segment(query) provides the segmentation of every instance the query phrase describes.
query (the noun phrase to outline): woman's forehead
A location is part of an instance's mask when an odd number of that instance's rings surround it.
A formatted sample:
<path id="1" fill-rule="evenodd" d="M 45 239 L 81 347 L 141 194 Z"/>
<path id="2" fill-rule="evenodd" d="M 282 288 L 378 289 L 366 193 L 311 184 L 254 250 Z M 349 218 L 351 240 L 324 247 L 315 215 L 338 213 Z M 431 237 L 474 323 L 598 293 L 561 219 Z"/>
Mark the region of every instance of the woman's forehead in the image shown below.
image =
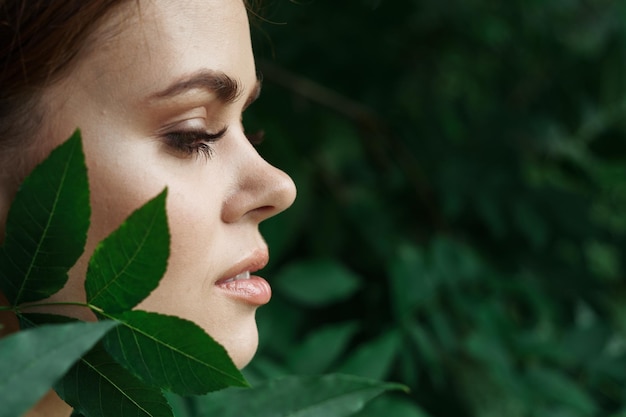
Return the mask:
<path id="1" fill-rule="evenodd" d="M 182 4 L 165 0 L 147 0 L 128 3 L 104 22 L 100 30 L 96 31 L 84 60 L 78 64 L 80 76 L 84 81 L 96 84 L 108 89 L 114 84 L 127 91 L 149 93 L 164 88 L 173 80 L 200 71 L 222 72 L 231 78 L 251 87 L 257 82 L 246 11 L 243 2 L 228 0 L 191 0 Z"/>

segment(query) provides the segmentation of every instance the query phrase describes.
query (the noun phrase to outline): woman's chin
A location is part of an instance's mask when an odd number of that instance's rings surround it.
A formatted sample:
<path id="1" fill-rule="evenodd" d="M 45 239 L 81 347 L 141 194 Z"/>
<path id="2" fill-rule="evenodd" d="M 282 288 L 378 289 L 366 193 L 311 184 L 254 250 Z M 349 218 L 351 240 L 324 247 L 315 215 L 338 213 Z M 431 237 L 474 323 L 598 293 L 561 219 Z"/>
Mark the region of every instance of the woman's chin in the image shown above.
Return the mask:
<path id="1" fill-rule="evenodd" d="M 255 321 L 254 323 L 239 334 L 233 334 L 227 335 L 228 339 L 222 342 L 216 338 L 217 341 L 224 346 L 229 355 L 238 369 L 241 369 L 248 365 L 256 353 L 258 346 L 258 333 Z"/>

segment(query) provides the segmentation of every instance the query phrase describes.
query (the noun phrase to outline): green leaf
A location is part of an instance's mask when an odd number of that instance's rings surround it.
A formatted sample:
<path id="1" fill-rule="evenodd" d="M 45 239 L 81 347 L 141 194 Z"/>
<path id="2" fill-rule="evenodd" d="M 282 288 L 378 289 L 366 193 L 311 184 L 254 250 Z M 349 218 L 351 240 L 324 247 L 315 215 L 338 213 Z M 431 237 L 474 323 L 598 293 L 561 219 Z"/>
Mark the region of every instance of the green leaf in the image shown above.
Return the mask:
<path id="1" fill-rule="evenodd" d="M 586 391 L 562 373 L 548 369 L 535 368 L 530 370 L 527 376 L 529 385 L 536 387 L 536 393 L 546 400 L 556 404 L 567 405 L 573 409 L 585 415 L 593 415 L 597 410 L 596 404 Z"/>
<path id="2" fill-rule="evenodd" d="M 74 408 L 76 412 L 88 417 L 173 417 L 172 411 L 165 398 L 159 389 L 148 386 L 130 373 L 110 357 L 99 343 L 78 362 L 74 365 L 61 381 L 56 384 L 55 388 L 60 397 Z"/>
<path id="3" fill-rule="evenodd" d="M 246 380 L 233 363 L 224 348 L 193 322 L 177 317 L 136 310 L 109 316 L 121 322 L 117 329 L 109 333 L 104 340 L 107 351 L 124 366 L 136 374 L 146 382 L 182 395 L 197 395 L 231 386 L 248 387 Z"/>
<path id="4" fill-rule="evenodd" d="M 183 397 L 173 393 L 169 392 L 163 392 L 164 395 L 172 410 L 175 417 L 195 417 L 195 413 L 193 413 L 194 408 L 193 405 L 196 397 Z"/>
<path id="5" fill-rule="evenodd" d="M 348 344 L 359 328 L 358 323 L 352 322 L 346 322 L 327 326 L 309 334 L 307 338 L 302 342 L 289 358 L 289 363 L 291 367 L 296 373 L 303 374 L 320 374 L 326 372 L 329 367 L 346 351 Z"/>
<path id="6" fill-rule="evenodd" d="M 214 416 L 227 417 L 253 416 L 260 417 L 336 417 L 349 416 L 361 409 L 365 404 L 386 391 L 405 389 L 402 385 L 369 380 L 351 376 L 333 374 L 335 375 L 299 377 L 287 377 L 267 382 L 251 389 L 245 390 L 233 388 L 210 394 L 198 402 L 199 416 L 204 417 Z"/>
<path id="7" fill-rule="evenodd" d="M 404 398 L 399 396 L 385 395 L 377 398 L 366 406 L 362 411 L 355 415 L 355 417 L 378 417 L 382 416 L 399 417 L 429 417 L 428 414 L 407 398 Z"/>
<path id="8" fill-rule="evenodd" d="M 282 363 L 278 363 L 271 358 L 266 357 L 260 354 L 257 354 L 250 364 L 247 365 L 242 371 L 244 375 L 251 385 L 262 382 L 267 380 L 285 376 L 293 373 Z"/>
<path id="9" fill-rule="evenodd" d="M 293 300 L 308 306 L 319 307 L 329 305 L 346 299 L 353 295 L 360 287 L 361 281 L 359 277 L 342 265 L 332 260 L 311 260 L 293 264 L 285 268 L 274 280 L 274 286 L 281 292 Z"/>
<path id="10" fill-rule="evenodd" d="M 88 303 L 98 307 L 108 313 L 118 313 L 133 308 L 154 290 L 165 272 L 169 255 L 169 236 L 165 205 L 167 191 L 165 190 L 130 215 L 128 219 L 115 231 L 99 244 L 90 260 L 85 285 Z"/>
<path id="11" fill-rule="evenodd" d="M 355 351 L 351 352 L 350 356 L 347 360 L 338 371 L 342 373 L 351 374 L 374 379 L 381 379 L 386 378 L 389 372 L 400 347 L 400 338 L 398 333 L 392 330 L 386 333 L 372 341 L 360 345 Z"/>
<path id="12" fill-rule="evenodd" d="M 414 311 L 434 298 L 435 290 L 432 275 L 425 264 L 424 255 L 417 247 L 410 245 L 402 245 L 397 250 L 396 256 L 391 260 L 389 268 L 390 284 L 391 306 L 398 322 L 410 317 Z"/>
<path id="13" fill-rule="evenodd" d="M 408 324 L 405 328 L 405 336 L 408 341 L 405 351 L 415 351 L 415 355 L 411 352 L 411 356 L 416 356 L 428 369 L 430 376 L 435 380 L 441 382 L 443 375 L 443 367 L 444 357 L 443 353 L 438 347 L 430 333 L 422 327 L 418 322 Z M 417 373 L 417 368 L 411 372 Z"/>
<path id="14" fill-rule="evenodd" d="M 23 414 L 36 403 L 71 366 L 109 330 L 117 324 L 109 320 L 97 323 L 89 323 L 79 322 L 56 325 L 49 325 L 21 331 L 5 338 L 0 341 L 0 376 L 0 405 L 0 417 L 13 417 Z"/>
<path id="15" fill-rule="evenodd" d="M 37 166 L 23 183 L 18 192 L 8 214 L 4 245 L 0 253 L 0 288 L 12 305 L 39 300 L 48 297 L 62 288 L 67 280 L 67 271 L 76 261 L 83 251 L 89 224 L 90 211 L 88 182 L 82 149 L 80 132 L 76 131 L 69 140 L 53 151 L 47 159 Z"/>

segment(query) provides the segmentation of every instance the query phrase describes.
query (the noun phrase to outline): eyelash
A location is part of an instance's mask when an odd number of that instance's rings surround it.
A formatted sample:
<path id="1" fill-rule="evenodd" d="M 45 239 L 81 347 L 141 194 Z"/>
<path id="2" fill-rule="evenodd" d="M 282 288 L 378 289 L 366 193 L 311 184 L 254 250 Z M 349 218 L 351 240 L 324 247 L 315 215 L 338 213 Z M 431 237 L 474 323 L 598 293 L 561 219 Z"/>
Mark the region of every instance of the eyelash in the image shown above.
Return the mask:
<path id="1" fill-rule="evenodd" d="M 190 130 L 169 132 L 164 135 L 170 147 L 187 155 L 201 155 L 209 159 L 213 156 L 214 151 L 212 144 L 216 142 L 224 136 L 227 130 L 227 126 L 216 133 L 211 133 L 201 130 Z M 250 134 L 245 134 L 250 143 L 256 146 L 263 142 L 264 138 L 264 131 L 260 130 Z"/>
<path id="2" fill-rule="evenodd" d="M 211 133 L 201 130 L 190 130 L 169 132 L 164 135 L 170 147 L 187 155 L 201 155 L 211 159 L 214 151 L 212 145 L 214 143 L 223 137 L 227 130 L 227 126 L 216 133 Z"/>

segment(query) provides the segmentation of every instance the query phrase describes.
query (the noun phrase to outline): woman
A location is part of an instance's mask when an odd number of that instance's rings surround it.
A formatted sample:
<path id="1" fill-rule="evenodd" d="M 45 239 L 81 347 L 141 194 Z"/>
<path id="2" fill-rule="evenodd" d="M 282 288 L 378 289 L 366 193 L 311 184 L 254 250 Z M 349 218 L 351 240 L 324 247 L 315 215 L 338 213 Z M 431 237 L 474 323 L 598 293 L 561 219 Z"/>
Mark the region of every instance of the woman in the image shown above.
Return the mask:
<path id="1" fill-rule="evenodd" d="M 259 223 L 287 208 L 295 198 L 295 186 L 286 174 L 265 162 L 250 143 L 242 126 L 242 113 L 258 96 L 260 89 L 252 53 L 246 7 L 241 0 L 187 0 L 183 3 L 166 0 L 80 0 L 49 2 L 30 0 L 6 0 L 0 3 L 0 150 L 0 235 L 3 235 L 7 210 L 22 178 L 78 127 L 82 130 L 91 190 L 92 219 L 85 252 L 73 268 L 66 286 L 48 300 L 53 302 L 84 300 L 83 282 L 89 258 L 97 243 L 109 234 L 134 210 L 168 186 L 167 212 L 171 235 L 171 252 L 168 268 L 160 285 L 138 308 L 193 320 L 226 347 L 236 365 L 244 367 L 257 349 L 256 308 L 269 301 L 271 292 L 265 279 L 249 275 L 262 268 L 268 261 L 268 249 L 258 230 Z M 71 410 L 59 400 L 50 396 L 35 409 L 46 416 L 69 415 Z M 65 308 L 63 313 L 87 320 L 94 319 L 87 310 Z"/>

